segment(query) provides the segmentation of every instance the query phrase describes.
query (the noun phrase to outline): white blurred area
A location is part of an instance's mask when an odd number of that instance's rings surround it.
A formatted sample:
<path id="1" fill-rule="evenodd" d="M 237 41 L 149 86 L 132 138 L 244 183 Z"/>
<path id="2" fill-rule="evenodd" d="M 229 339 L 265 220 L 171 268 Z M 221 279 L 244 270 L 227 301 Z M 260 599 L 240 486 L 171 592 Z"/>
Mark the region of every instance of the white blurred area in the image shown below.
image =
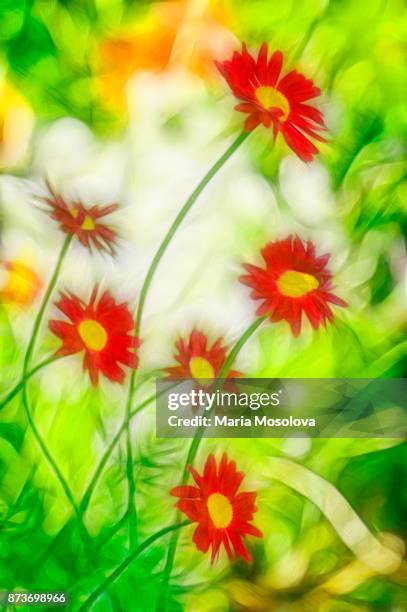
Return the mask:
<path id="1" fill-rule="evenodd" d="M 143 280 L 154 253 L 180 208 L 205 173 L 223 152 L 237 134 L 227 135 L 225 131 L 230 124 L 232 103 L 230 94 L 222 101 L 213 101 L 203 81 L 181 67 L 176 66 L 162 73 L 138 72 L 127 84 L 127 100 L 130 118 L 127 130 L 115 140 L 98 140 L 88 127 L 75 119 L 66 118 L 49 125 L 37 126 L 32 147 L 32 169 L 29 180 L 5 175 L 1 177 L 1 199 L 4 215 L 3 252 L 7 258 L 26 257 L 44 280 L 49 277 L 63 239 L 55 224 L 39 208 L 37 196 L 45 193 L 44 177 L 67 198 L 79 198 L 86 204 L 118 202 L 121 209 L 105 221 L 116 227 L 120 237 L 119 249 L 114 260 L 105 254 L 90 254 L 78 244 L 72 246 L 59 285 L 87 298 L 96 282 L 135 307 Z M 280 166 L 280 187 L 278 192 L 253 167 L 246 142 L 213 180 L 198 200 L 176 235 L 157 271 L 145 306 L 141 352 L 143 367 L 160 367 L 171 363 L 175 338 L 181 334 L 188 334 L 194 325 L 207 332 L 212 340 L 221 335 L 231 344 L 254 318 L 255 308 L 247 289 L 238 282 L 242 262 L 260 263 L 259 250 L 267 241 L 293 233 L 314 240 L 320 253 L 332 252 L 331 267 L 336 274 L 337 292 L 357 309 L 364 307 L 367 298 L 357 288 L 374 273 L 373 245 L 367 241 L 349 261 L 349 242 L 339 218 L 338 205 L 330 188 L 328 172 L 318 160 L 308 165 L 289 154 Z M 255 372 L 258 355 L 258 342 L 249 342 L 239 356 L 238 367 L 243 372 Z M 23 342 L 31 320 L 21 315 L 17 334 Z"/>

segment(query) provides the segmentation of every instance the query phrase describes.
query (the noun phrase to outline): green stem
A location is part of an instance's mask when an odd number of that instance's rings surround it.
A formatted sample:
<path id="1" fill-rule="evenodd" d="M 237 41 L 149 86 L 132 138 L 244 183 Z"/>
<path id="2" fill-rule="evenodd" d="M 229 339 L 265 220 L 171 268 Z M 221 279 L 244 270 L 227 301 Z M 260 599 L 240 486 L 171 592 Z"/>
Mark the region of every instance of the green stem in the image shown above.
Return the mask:
<path id="1" fill-rule="evenodd" d="M 55 267 L 35 320 L 32 332 L 23 363 L 23 380 L 26 376 L 28 371 L 28 367 L 39 332 L 45 311 L 55 287 L 65 257 L 73 237 L 69 234 L 64 241 Z"/>
<path id="2" fill-rule="evenodd" d="M 118 444 L 123 432 L 127 430 L 128 422 L 127 415 L 126 417 L 111 441 L 99 463 L 91 480 L 85 492 L 80 505 L 80 510 L 81 514 L 85 514 L 96 486 L 107 462 L 114 449 Z M 143 408 L 153 401 L 156 398 L 155 394 L 151 396 L 129 415 L 130 420 Z"/>
<path id="3" fill-rule="evenodd" d="M 121 518 L 108 530 L 107 534 L 104 534 L 104 538 L 100 540 L 95 547 L 95 553 L 99 555 L 104 546 L 106 546 L 114 536 L 117 532 L 118 533 L 127 522 L 127 515 L 123 514 Z"/>
<path id="4" fill-rule="evenodd" d="M 219 374 L 218 379 L 222 379 L 227 378 L 227 375 L 236 358 L 240 351 L 246 343 L 254 333 L 267 318 L 267 315 L 263 315 L 265 316 L 258 317 L 243 333 L 236 342 L 232 349 L 229 353 L 221 369 Z"/>
<path id="5" fill-rule="evenodd" d="M 184 521 L 162 529 L 148 538 L 127 556 L 121 564 L 110 574 L 88 598 L 82 605 L 79 610 L 82 611 L 89 610 L 95 602 L 112 583 L 116 581 L 135 559 L 159 539 L 167 534 L 178 530 L 185 526 L 190 524 L 190 521 Z"/>
<path id="6" fill-rule="evenodd" d="M 22 393 L 23 405 L 29 426 L 45 458 L 53 470 L 63 490 L 75 513 L 79 517 L 79 510 L 68 485 L 63 475 L 56 462 L 52 456 L 34 421 L 29 405 L 27 390 L 27 383 L 29 378 L 28 371 L 28 367 L 41 326 L 44 314 L 56 285 L 66 254 L 72 240 L 72 236 L 68 235 L 64 241 L 52 275 L 35 320 L 28 346 L 25 355 L 23 364 L 22 385 Z M 87 532 L 81 520 L 79 525 L 82 532 L 88 538 Z"/>
<path id="7" fill-rule="evenodd" d="M 212 179 L 244 141 L 248 138 L 251 132 L 242 132 L 215 163 L 201 181 L 189 197 L 181 209 L 163 240 L 155 255 L 145 278 L 140 294 L 136 317 L 136 336 L 140 330 L 142 317 L 144 306 L 148 291 L 157 268 L 165 252 L 177 230 L 199 196 Z"/>
<path id="8" fill-rule="evenodd" d="M 126 406 L 125 419 L 126 441 L 126 472 L 128 487 L 128 497 L 127 512 L 128 518 L 129 540 L 130 548 L 132 548 L 136 545 L 137 539 L 137 511 L 135 497 L 135 483 L 133 457 L 133 453 L 131 435 L 130 413 L 131 405 L 134 393 L 135 381 L 135 377 L 132 372 Z"/>
<path id="9" fill-rule="evenodd" d="M 156 271 L 166 250 L 181 224 L 195 202 L 208 184 L 243 142 L 247 139 L 251 132 L 247 132 L 243 131 L 220 157 L 210 169 L 186 201 L 173 222 L 155 254 L 148 270 L 142 286 L 136 314 L 135 331 L 135 335 L 139 338 L 144 307 L 149 289 Z M 136 510 L 134 506 L 135 480 L 134 480 L 133 457 L 131 435 L 129 421 L 129 417 L 135 389 L 136 372 L 134 369 L 130 376 L 129 390 L 126 404 L 127 434 L 127 458 L 126 469 L 128 485 L 128 510 L 130 537 L 130 543 L 134 538 L 136 527 Z"/>
<path id="10" fill-rule="evenodd" d="M 77 517 L 79 518 L 79 510 L 71 491 L 60 469 L 51 454 L 36 425 L 29 407 L 26 385 L 24 383 L 22 390 L 23 405 L 28 422 L 36 440 L 43 454 L 55 473 L 66 496 L 72 507 Z M 79 526 L 86 541 L 89 539 L 88 534 L 81 520 L 79 522 Z"/>
<path id="11" fill-rule="evenodd" d="M 256 319 L 243 333 L 232 348 L 219 373 L 218 380 L 225 379 L 239 352 L 245 344 L 267 317 L 263 316 Z M 156 612 L 165 612 L 167 591 L 175 556 L 178 540 L 178 534 L 174 534 L 170 541 L 168 551 L 166 563 L 164 570 Z M 182 482 L 184 486 L 187 482 L 189 473 L 188 470 L 188 465 L 192 465 L 196 456 L 201 441 L 205 430 L 204 426 L 197 429 L 197 430 L 191 443 L 183 471 Z"/>
<path id="12" fill-rule="evenodd" d="M 81 514 L 70 489 L 58 465 L 51 454 L 36 425 L 30 409 L 27 393 L 27 387 L 24 383 L 22 390 L 22 396 L 24 409 L 29 425 L 44 456 L 53 470 L 65 494 L 75 513 L 81 539 L 93 570 L 96 575 L 100 575 L 101 573 L 95 561 L 91 556 L 91 552 L 93 547 L 93 542 L 82 520 Z"/>
<path id="13" fill-rule="evenodd" d="M 90 483 L 89 484 L 85 492 L 80 505 L 81 516 L 86 512 L 95 488 L 106 464 L 113 451 L 119 442 L 123 432 L 127 430 L 128 421 L 127 416 L 111 441 L 98 465 Z M 133 410 L 130 412 L 129 419 L 130 421 L 141 411 L 155 400 L 161 395 L 167 393 L 170 387 L 168 387 L 159 393 L 155 393 L 147 398 Z M 176 386 L 177 382 L 173 384 Z"/>
<path id="14" fill-rule="evenodd" d="M 223 365 L 218 376 L 218 381 L 227 378 L 227 373 L 228 373 L 238 354 L 242 348 L 257 329 L 265 320 L 268 316 L 263 316 L 256 319 L 243 333 L 239 338 L 233 347 Z M 197 431 L 192 441 L 188 454 L 183 474 L 184 482 L 188 477 L 188 473 L 187 466 L 192 464 L 197 453 L 205 428 L 203 427 L 197 429 Z"/>
<path id="15" fill-rule="evenodd" d="M 20 380 L 9 392 L 0 402 L 0 410 L 4 407 L 20 392 L 27 381 L 36 373 L 41 369 L 54 362 L 61 358 L 63 358 L 54 355 L 42 361 L 29 371 L 27 372 L 25 377 L 21 378 Z"/>

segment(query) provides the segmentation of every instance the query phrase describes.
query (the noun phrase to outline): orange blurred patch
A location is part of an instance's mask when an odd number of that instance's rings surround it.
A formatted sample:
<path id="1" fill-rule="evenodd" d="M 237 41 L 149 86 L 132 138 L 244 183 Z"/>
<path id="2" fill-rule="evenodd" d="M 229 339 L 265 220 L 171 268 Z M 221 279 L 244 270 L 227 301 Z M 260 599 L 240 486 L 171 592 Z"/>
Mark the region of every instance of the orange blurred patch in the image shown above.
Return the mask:
<path id="1" fill-rule="evenodd" d="M 175 66 L 182 66 L 193 73 L 204 78 L 209 78 L 215 73 L 213 60 L 227 54 L 233 46 L 234 38 L 227 26 L 230 21 L 230 17 L 226 10 L 220 8 L 217 2 L 206 0 L 188 0 L 173 2 L 157 2 L 152 5 L 146 17 L 139 21 L 130 29 L 122 30 L 114 37 L 100 41 L 99 49 L 100 73 L 98 87 L 106 103 L 117 110 L 123 109 L 125 101 L 125 86 L 129 78 L 138 71 L 162 71 Z"/>
<path id="2" fill-rule="evenodd" d="M 24 263 L 18 260 L 8 262 L 0 262 L 0 298 L 2 302 L 23 306 L 26 306 L 32 303 L 38 295 L 43 285 L 41 280 L 34 270 Z"/>
<path id="3" fill-rule="evenodd" d="M 0 80 L 0 167 L 11 167 L 17 165 L 22 162 L 27 150 L 34 122 L 34 116 L 31 107 L 24 97 L 11 85 L 4 80 Z"/>

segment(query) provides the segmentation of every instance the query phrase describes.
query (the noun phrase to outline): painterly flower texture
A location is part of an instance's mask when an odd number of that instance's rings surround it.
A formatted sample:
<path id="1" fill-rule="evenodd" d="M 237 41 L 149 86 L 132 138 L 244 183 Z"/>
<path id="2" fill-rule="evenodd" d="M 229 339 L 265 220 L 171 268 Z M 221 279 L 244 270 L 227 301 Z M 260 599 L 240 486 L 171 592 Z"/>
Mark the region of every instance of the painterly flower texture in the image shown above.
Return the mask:
<path id="1" fill-rule="evenodd" d="M 309 241 L 304 244 L 299 237 L 290 236 L 283 240 L 269 243 L 260 251 L 265 262 L 265 269 L 249 264 L 244 266 L 248 273 L 240 278 L 241 282 L 252 288 L 251 296 L 256 300 L 263 300 L 257 311 L 259 316 L 268 315 L 274 323 L 285 319 L 290 325 L 294 336 L 298 336 L 301 330 L 302 314 L 307 316 L 313 328 L 317 329 L 320 325 L 326 325 L 327 320 L 332 322 L 334 317 L 330 307 L 330 303 L 343 307 L 348 304 L 332 293 L 333 288 L 331 272 L 326 268 L 330 255 L 317 256 L 314 244 Z"/>
<path id="2" fill-rule="evenodd" d="M 176 505 L 192 522 L 199 523 L 193 535 L 193 540 L 199 550 L 205 553 L 211 548 L 211 559 L 213 563 L 218 557 L 221 545 L 223 545 L 230 559 L 239 556 L 250 563 L 252 558 L 243 541 L 247 535 L 262 537 L 261 531 L 250 523 L 257 509 L 255 503 L 257 493 L 253 492 L 238 492 L 245 474 L 237 471 L 235 462 L 228 459 L 228 455 L 224 453 L 218 466 L 214 455 L 210 453 L 205 464 L 203 474 L 199 475 L 192 466 L 187 466 L 197 486 L 178 486 L 169 491 L 172 495 L 180 498 Z"/>
<path id="3" fill-rule="evenodd" d="M 262 123 L 266 128 L 273 127 L 274 138 L 281 132 L 288 146 L 304 161 L 311 161 L 318 150 L 312 140 L 326 142 L 318 132 L 326 129 L 322 112 L 307 102 L 321 95 L 320 89 L 309 79 L 294 69 L 282 76 L 283 56 L 282 51 L 276 51 L 269 56 L 268 45 L 263 43 L 256 58 L 251 55 L 244 44 L 241 53 L 235 52 L 230 60 L 215 63 L 229 85 L 235 97 L 243 101 L 234 108 L 249 115 L 245 123 L 245 130 L 250 131 Z"/>
<path id="4" fill-rule="evenodd" d="M 88 371 L 93 386 L 98 383 L 99 372 L 112 381 L 123 383 L 125 374 L 119 364 L 123 364 L 131 368 L 136 368 L 138 363 L 137 355 L 135 351 L 140 344 L 139 340 L 131 334 L 134 327 L 133 317 L 125 303 L 118 304 L 107 290 L 97 300 L 97 291 L 95 288 L 88 304 L 73 294 L 67 295 L 61 292 L 61 299 L 55 304 L 69 321 L 51 320 L 49 326 L 52 332 L 62 340 L 62 347 L 57 351 L 56 356 L 64 356 L 84 352 L 83 365 L 84 370 Z"/>
<path id="5" fill-rule="evenodd" d="M 176 343 L 177 353 L 173 356 L 179 365 L 166 368 L 167 378 L 172 380 L 190 378 L 203 381 L 216 378 L 219 374 L 226 359 L 227 353 L 227 349 L 222 343 L 222 338 L 218 338 L 211 346 L 208 346 L 208 339 L 205 334 L 197 330 L 193 330 L 188 339 L 180 338 Z M 227 374 L 227 378 L 235 378 L 241 375 L 237 370 L 230 370 Z"/>
<path id="6" fill-rule="evenodd" d="M 61 230 L 65 233 L 76 237 L 82 245 L 90 250 L 94 247 L 98 250 L 103 250 L 113 254 L 117 238 L 117 232 L 100 220 L 117 210 L 118 204 L 110 204 L 106 206 L 95 205 L 89 206 L 85 206 L 81 201 L 71 201 L 67 202 L 61 195 L 55 192 L 51 185 L 47 182 L 47 186 L 49 191 L 49 195 L 40 199 L 49 206 L 49 211 L 50 217 L 58 223 Z"/>

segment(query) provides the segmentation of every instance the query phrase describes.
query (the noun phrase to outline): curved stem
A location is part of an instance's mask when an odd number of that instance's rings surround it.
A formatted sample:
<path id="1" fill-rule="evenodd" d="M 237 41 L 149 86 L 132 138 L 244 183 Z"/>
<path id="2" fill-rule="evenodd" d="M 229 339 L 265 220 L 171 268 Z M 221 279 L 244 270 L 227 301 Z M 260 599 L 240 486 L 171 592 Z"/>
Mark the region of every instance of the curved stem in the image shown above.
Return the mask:
<path id="1" fill-rule="evenodd" d="M 185 522 L 178 523 L 162 529 L 148 538 L 127 556 L 121 564 L 110 574 L 88 598 L 80 608 L 79 610 L 82 611 L 89 610 L 94 603 L 105 590 L 114 582 L 115 582 L 128 567 L 139 555 L 147 549 L 155 542 L 167 534 L 178 530 L 185 526 L 190 524 L 190 521 L 183 521 Z"/>
<path id="2" fill-rule="evenodd" d="M 53 470 L 64 492 L 76 515 L 80 536 L 91 565 L 96 575 L 101 575 L 101 571 L 98 567 L 95 561 L 91 556 L 91 552 L 93 547 L 93 542 L 82 520 L 82 516 L 71 491 L 58 465 L 50 452 L 37 427 L 33 418 L 29 405 L 26 383 L 23 383 L 22 392 L 23 405 L 26 416 L 32 432 L 44 456 Z"/>
<path id="3" fill-rule="evenodd" d="M 135 488 L 134 465 L 131 434 L 130 415 L 130 409 L 134 393 L 135 381 L 135 376 L 132 375 L 130 383 L 126 406 L 125 419 L 126 441 L 126 472 L 128 487 L 128 499 L 127 506 L 128 524 L 130 549 L 137 543 L 137 511 L 135 497 Z"/>
<path id="4" fill-rule="evenodd" d="M 127 428 L 128 420 L 126 417 L 111 441 L 98 465 L 92 478 L 84 494 L 79 508 L 82 516 L 85 513 L 90 502 L 92 495 L 107 462 L 114 449 L 119 442 L 122 435 Z M 147 398 L 129 413 L 129 420 L 131 420 L 146 407 L 154 401 L 161 395 L 167 393 L 171 386 L 157 393 L 153 394 Z M 173 384 L 176 386 L 177 382 Z"/>
<path id="5" fill-rule="evenodd" d="M 144 306 L 148 291 L 157 268 L 165 252 L 177 230 L 199 196 L 207 185 L 227 161 L 239 147 L 249 136 L 251 132 L 242 132 L 215 163 L 201 181 L 189 197 L 179 212 L 163 240 L 154 257 L 146 275 L 140 294 L 136 317 L 136 335 L 138 335 L 140 329 Z"/>
<path id="6" fill-rule="evenodd" d="M 263 316 L 259 317 L 250 325 L 248 327 L 238 339 L 229 353 L 221 369 L 219 374 L 218 379 L 222 379 L 227 378 L 227 375 L 236 358 L 240 351 L 246 343 L 254 333 L 267 318 L 267 314 Z"/>
<path id="7" fill-rule="evenodd" d="M 29 405 L 27 390 L 27 383 L 29 378 L 28 371 L 29 364 L 41 326 L 45 311 L 56 285 L 62 265 L 73 237 L 69 234 L 65 239 L 39 310 L 36 317 L 31 335 L 25 355 L 23 363 L 23 371 L 21 387 L 22 391 L 23 407 L 31 430 L 45 458 L 53 470 L 66 496 L 78 518 L 79 518 L 79 511 L 71 491 L 59 467 L 50 452 L 37 427 L 33 418 Z M 79 521 L 80 529 L 87 539 L 88 535 L 82 521 Z M 33 370 L 38 370 L 38 366 Z"/>
<path id="8" fill-rule="evenodd" d="M 225 361 L 219 373 L 218 380 L 221 380 L 227 378 L 227 374 L 230 370 L 239 352 L 253 334 L 265 320 L 267 317 L 266 315 L 256 319 L 243 333 L 236 342 Z M 187 466 L 193 463 L 199 447 L 205 428 L 201 427 L 197 431 L 193 439 L 188 453 L 183 475 L 183 479 L 186 481 L 188 474 Z"/>
<path id="9" fill-rule="evenodd" d="M 44 313 L 55 287 L 65 257 L 73 237 L 69 234 L 65 239 L 63 244 L 55 267 L 46 291 L 42 300 L 41 305 L 36 317 L 28 346 L 25 355 L 23 365 L 23 379 L 25 378 L 28 371 L 29 362 L 31 358 L 41 325 Z"/>
<path id="10" fill-rule="evenodd" d="M 55 354 L 50 357 L 45 359 L 30 370 L 26 373 L 26 377 L 19 380 L 19 381 L 0 402 L 0 410 L 8 404 L 21 390 L 25 382 L 31 378 L 35 374 L 42 369 L 48 365 L 53 363 L 64 357 L 64 355 L 55 355 Z M 154 373 L 159 373 L 160 371 L 158 370 Z M 153 375 L 150 373 L 150 378 Z M 145 380 L 148 381 L 147 377 Z"/>
<path id="11" fill-rule="evenodd" d="M 101 459 L 89 484 L 85 492 L 80 505 L 80 511 L 82 516 L 86 511 L 90 502 L 92 495 L 107 462 L 112 452 L 119 442 L 122 435 L 126 430 L 128 425 L 128 419 L 126 417 L 114 436 Z M 152 402 L 156 398 L 155 394 L 146 399 L 137 409 L 130 413 L 129 418 L 130 420 L 143 408 Z"/>
<path id="12" fill-rule="evenodd" d="M 256 319 L 243 333 L 236 342 L 225 361 L 219 373 L 218 380 L 226 378 L 229 371 L 241 349 L 253 334 L 268 316 L 263 316 Z M 166 563 L 163 573 L 163 577 L 157 605 L 156 612 L 165 612 L 167 591 L 175 556 L 178 540 L 178 534 L 174 534 L 169 545 Z M 195 458 L 205 430 L 205 427 L 199 427 L 196 432 L 189 449 L 183 472 L 182 481 L 183 486 L 187 483 L 189 473 L 188 466 L 192 464 Z"/>
<path id="13" fill-rule="evenodd" d="M 33 418 L 29 405 L 27 393 L 27 387 L 23 383 L 22 392 L 23 406 L 28 422 L 36 440 L 45 458 L 51 466 L 57 477 L 63 490 L 75 513 L 79 518 L 79 510 L 71 491 L 59 467 L 50 452 L 37 427 Z M 82 534 L 86 541 L 90 538 L 81 520 L 79 524 Z"/>
<path id="14" fill-rule="evenodd" d="M 251 132 L 243 131 L 228 148 L 225 152 L 215 163 L 200 182 L 182 207 L 166 234 L 155 254 L 146 275 L 140 292 L 140 296 L 136 313 L 135 330 L 135 335 L 139 337 L 144 307 L 148 292 L 154 276 L 164 254 L 182 222 L 201 193 L 212 179 L 244 141 L 247 139 Z M 136 372 L 134 369 L 130 376 L 129 390 L 126 404 L 127 434 L 127 458 L 126 469 L 128 484 L 128 505 L 129 527 L 130 543 L 134 539 L 136 528 L 136 510 L 134 506 L 135 481 L 134 479 L 133 458 L 131 434 L 129 422 L 130 411 L 133 399 L 135 388 Z"/>
<path id="15" fill-rule="evenodd" d="M 0 402 L 0 410 L 4 407 L 21 391 L 25 383 L 36 373 L 41 369 L 63 357 L 53 355 L 38 364 L 29 371 L 27 372 L 25 377 L 21 378 L 20 380 L 9 392 Z"/>

